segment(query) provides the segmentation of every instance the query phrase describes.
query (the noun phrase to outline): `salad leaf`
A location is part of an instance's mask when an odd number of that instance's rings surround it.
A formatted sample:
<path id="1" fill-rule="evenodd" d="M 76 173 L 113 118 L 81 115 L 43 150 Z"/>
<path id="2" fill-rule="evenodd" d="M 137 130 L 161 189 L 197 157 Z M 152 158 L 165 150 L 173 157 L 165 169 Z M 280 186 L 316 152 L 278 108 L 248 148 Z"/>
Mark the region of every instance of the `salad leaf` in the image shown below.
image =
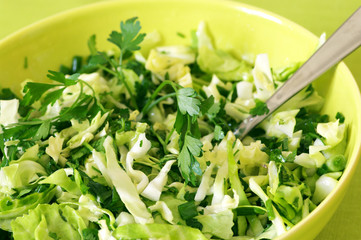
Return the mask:
<path id="1" fill-rule="evenodd" d="M 109 41 L 113 43 L 119 47 L 122 53 L 122 55 L 126 56 L 130 54 L 132 52 L 140 49 L 139 45 L 143 40 L 145 36 L 145 34 L 143 33 L 139 34 L 140 29 L 141 29 L 140 23 L 141 22 L 137 21 L 137 17 L 135 17 L 125 21 L 120 24 L 121 33 L 114 31 L 110 34 L 110 36 L 108 40 Z"/>
<path id="2" fill-rule="evenodd" d="M 40 181 L 39 184 L 53 184 L 59 186 L 64 189 L 68 192 L 72 193 L 76 195 L 81 195 L 81 192 L 76 183 L 70 179 L 64 169 L 60 169 L 58 170 L 46 178 Z"/>
<path id="3" fill-rule="evenodd" d="M 206 27 L 205 22 L 201 22 L 199 25 L 196 33 L 197 37 L 197 46 L 198 50 L 197 63 L 202 71 L 209 73 L 215 74 L 222 79 L 230 81 L 241 80 L 246 80 L 249 76 L 250 67 L 243 61 L 240 61 L 232 56 L 232 55 L 224 51 L 219 49 L 215 49 L 212 42 L 211 38 L 208 33 Z"/>
<path id="4" fill-rule="evenodd" d="M 178 210 L 180 215 L 183 220 L 187 220 L 192 218 L 198 215 L 197 206 L 196 206 L 194 201 L 189 201 L 189 202 L 182 204 L 178 206 Z"/>
<path id="5" fill-rule="evenodd" d="M 199 168 L 199 164 L 195 157 L 195 156 L 199 156 L 202 150 L 201 151 L 202 142 L 197 139 L 189 135 L 186 135 L 184 144 L 178 158 L 178 165 L 180 168 L 182 175 L 185 179 L 187 181 L 191 180 L 190 181 L 194 184 L 196 175 L 201 175 L 202 173 L 200 169 Z"/>
<path id="6" fill-rule="evenodd" d="M 50 202 L 56 193 L 56 189 L 52 187 L 49 187 L 43 191 L 36 192 L 36 191 L 20 198 L 12 198 L 8 196 L 0 198 L 0 227 L 10 232 L 11 228 L 10 223 L 18 217 L 20 217 L 24 214 L 26 214 L 29 210 L 34 208 L 41 204 Z"/>
<path id="7" fill-rule="evenodd" d="M 199 115 L 200 109 L 199 107 L 201 103 L 198 99 L 194 98 L 196 94 L 195 90 L 191 88 L 183 88 L 177 91 L 177 96 L 178 106 L 180 111 L 183 115 L 187 113 L 191 116 L 198 115 Z"/>
<path id="8" fill-rule="evenodd" d="M 228 239 L 232 238 L 233 234 L 232 227 L 234 225 L 233 220 L 233 214 L 231 210 L 227 210 L 222 212 L 214 214 L 205 215 L 197 216 L 196 218 L 202 225 L 203 226 L 202 231 L 204 233 L 212 234 L 214 236 L 223 239 Z"/>
<path id="9" fill-rule="evenodd" d="M 37 206 L 34 210 L 30 210 L 29 213 L 13 221 L 11 225 L 15 239 L 54 239 L 55 236 L 61 239 L 82 239 L 82 233 L 83 229 L 86 229 L 86 225 L 83 220 L 75 210 L 65 205 L 61 206 L 54 204 L 50 205 L 42 204 Z"/>
<path id="10" fill-rule="evenodd" d="M 104 176 L 107 180 L 108 184 L 114 186 L 118 193 L 120 198 L 124 203 L 126 207 L 129 211 L 134 217 L 136 221 L 142 224 L 152 222 L 153 220 L 151 215 L 146 208 L 145 204 L 141 200 L 138 193 L 136 188 L 130 178 L 123 169 L 119 166 L 113 146 L 113 141 L 111 137 L 107 137 L 104 143 L 105 154 L 98 152 L 94 150 L 92 152 L 93 157 L 97 165 Z"/>
<path id="11" fill-rule="evenodd" d="M 19 100 L 17 99 L 12 99 L 10 100 L 0 100 L 0 124 L 6 127 L 7 126 L 11 124 L 14 124 L 18 122 L 19 115 L 18 114 L 19 104 Z"/>
<path id="12" fill-rule="evenodd" d="M 50 84 L 40 83 L 28 82 L 25 86 L 23 91 L 25 94 L 22 102 L 25 106 L 33 104 L 35 101 L 39 100 L 42 95 L 47 91 L 50 89 L 62 85 L 56 84 Z"/>
<path id="13" fill-rule="evenodd" d="M 268 113 L 269 111 L 269 110 L 266 103 L 258 99 L 255 99 L 256 106 L 255 107 L 251 109 L 249 113 L 254 116 L 259 115 L 263 115 Z"/>

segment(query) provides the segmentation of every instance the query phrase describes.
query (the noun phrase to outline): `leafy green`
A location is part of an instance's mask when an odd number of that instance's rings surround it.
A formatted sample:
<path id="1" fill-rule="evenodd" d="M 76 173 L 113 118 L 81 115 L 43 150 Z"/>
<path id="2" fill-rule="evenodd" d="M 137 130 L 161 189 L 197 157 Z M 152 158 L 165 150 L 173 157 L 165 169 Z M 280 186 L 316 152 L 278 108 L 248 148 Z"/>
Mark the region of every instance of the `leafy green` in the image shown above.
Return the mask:
<path id="1" fill-rule="evenodd" d="M 62 84 L 49 84 L 43 83 L 27 82 L 23 90 L 25 94 L 21 104 L 27 106 L 31 105 L 42 97 L 47 91 L 56 87 L 61 87 L 49 92 L 44 96 L 44 103 L 43 103 L 45 107 L 50 104 L 54 104 L 57 99 L 59 99 L 66 87 L 74 85 L 77 83 L 77 79 L 79 76 L 79 74 L 74 74 L 67 78 L 65 77 L 64 73 L 49 70 L 48 78 Z"/>
<path id="2" fill-rule="evenodd" d="M 180 111 L 183 115 L 187 113 L 191 116 L 198 115 L 199 115 L 201 102 L 199 100 L 195 98 L 196 94 L 195 90 L 191 88 L 183 88 L 177 91 L 177 103 Z"/>
<path id="3" fill-rule="evenodd" d="M 10 100 L 16 98 L 17 98 L 15 94 L 11 91 L 12 90 L 8 88 L 4 88 L 0 90 L 0 99 L 3 100 Z"/>
<path id="4" fill-rule="evenodd" d="M 269 111 L 269 110 L 266 103 L 258 99 L 255 99 L 256 106 L 255 107 L 251 109 L 249 113 L 254 116 L 259 115 L 263 115 L 268 113 Z"/>
<path id="5" fill-rule="evenodd" d="M 224 137 L 224 132 L 223 132 L 221 127 L 218 125 L 216 125 L 214 131 L 214 136 L 215 140 L 217 140 L 218 141 L 223 139 Z"/>
<path id="6" fill-rule="evenodd" d="M 201 215 L 195 218 L 203 225 L 202 233 L 206 233 L 211 234 L 219 238 L 224 239 L 229 239 L 233 236 L 232 227 L 234 225 L 233 220 L 233 214 L 231 210 L 227 210 L 222 212 L 214 214 L 205 215 Z"/>
<path id="7" fill-rule="evenodd" d="M 34 192 L 20 198 L 2 197 L 0 200 L 0 228 L 4 229 L 8 231 L 10 230 L 10 222 L 18 217 L 22 216 L 22 215 L 27 213 L 29 210 L 34 208 L 41 204 L 45 203 L 49 203 L 55 195 L 56 189 L 52 187 L 48 187 L 45 191 Z M 41 190 L 41 188 L 38 189 Z"/>
<path id="8" fill-rule="evenodd" d="M 336 120 L 337 118 L 341 124 L 344 123 L 345 119 L 344 115 L 342 114 L 343 113 L 337 112 L 336 116 Z"/>
<path id="9" fill-rule="evenodd" d="M 27 214 L 14 220 L 11 224 L 13 233 L 15 239 L 34 239 L 38 240 L 43 239 L 50 239 L 56 236 L 60 239 L 82 239 L 82 231 L 86 228 L 86 224 L 77 211 L 65 205 L 60 206 L 55 204 L 50 205 L 46 204 L 39 204 L 34 210 L 30 210 Z"/>
<path id="10" fill-rule="evenodd" d="M 93 228 L 86 228 L 82 230 L 82 236 L 84 240 L 96 240 L 100 239 L 98 237 L 98 230 Z"/>
<path id="11" fill-rule="evenodd" d="M 199 164 L 195 157 L 200 155 L 202 151 L 201 146 L 202 148 L 202 142 L 199 140 L 189 135 L 186 135 L 185 138 L 184 144 L 178 158 L 178 165 L 180 168 L 183 177 L 185 178 L 186 182 L 189 181 L 195 184 L 196 178 L 197 175 L 201 175 L 202 173 L 199 167 Z"/>
<path id="12" fill-rule="evenodd" d="M 81 192 L 76 183 L 69 178 L 64 170 L 65 169 L 59 169 L 51 175 L 44 179 L 39 182 L 39 184 L 53 184 L 59 186 L 69 192 L 80 196 Z"/>
<path id="13" fill-rule="evenodd" d="M 196 206 L 194 201 L 191 201 L 187 202 L 178 206 L 178 210 L 180 215 L 183 220 L 187 220 L 192 218 L 198 215 L 197 206 Z"/>
<path id="14" fill-rule="evenodd" d="M 23 92 L 25 94 L 22 102 L 25 106 L 33 104 L 35 101 L 39 100 L 44 93 L 50 89 L 62 85 L 56 84 L 49 84 L 41 83 L 28 82 L 25 86 Z"/>
<path id="15" fill-rule="evenodd" d="M 122 55 L 127 56 L 129 56 L 131 52 L 141 49 L 139 45 L 143 40 L 145 36 L 145 34 L 143 33 L 139 34 L 140 29 L 141 29 L 140 23 L 141 22 L 137 21 L 137 17 L 135 17 L 120 23 L 121 34 L 120 32 L 113 31 L 108 39 L 108 40 L 116 45 L 120 48 Z"/>
<path id="16" fill-rule="evenodd" d="M 47 120 L 43 122 L 38 129 L 33 138 L 35 141 L 37 140 L 46 139 L 49 134 L 50 129 L 51 125 L 51 121 L 49 120 Z"/>
<path id="17" fill-rule="evenodd" d="M 237 216 L 242 216 L 253 215 L 260 214 L 261 215 L 266 213 L 268 211 L 265 208 L 257 206 L 249 205 L 244 205 L 237 207 L 235 210 L 237 214 Z"/>
<path id="18" fill-rule="evenodd" d="M 58 82 L 63 84 L 63 85 L 67 87 L 67 86 L 71 86 L 76 84 L 77 83 L 76 81 L 78 78 L 80 74 L 78 73 L 72 75 L 66 78 L 64 74 L 63 73 L 50 70 L 49 69 L 49 74 L 46 76 L 50 79 Z"/>

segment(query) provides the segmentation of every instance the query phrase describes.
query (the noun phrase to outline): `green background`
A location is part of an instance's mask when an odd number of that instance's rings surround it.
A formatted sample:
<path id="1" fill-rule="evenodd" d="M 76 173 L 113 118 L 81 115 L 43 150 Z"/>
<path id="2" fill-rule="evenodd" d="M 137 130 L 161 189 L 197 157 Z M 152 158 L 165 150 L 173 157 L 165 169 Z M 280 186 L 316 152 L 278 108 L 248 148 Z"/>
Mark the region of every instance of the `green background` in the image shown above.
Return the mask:
<path id="1" fill-rule="evenodd" d="M 266 9 L 285 17 L 305 27 L 318 36 L 324 32 L 329 36 L 361 5 L 361 0 L 294 0 L 290 1 L 282 0 L 239 0 L 239 1 Z M 34 22 L 62 11 L 101 1 L 102 0 L 0 0 L 0 40 L 17 30 Z M 349 190 L 340 206 L 331 220 L 317 238 L 317 240 L 326 239 L 361 239 L 361 168 L 359 164 Z M 360 88 L 361 84 L 361 47 L 345 59 L 346 63 L 355 77 Z"/>

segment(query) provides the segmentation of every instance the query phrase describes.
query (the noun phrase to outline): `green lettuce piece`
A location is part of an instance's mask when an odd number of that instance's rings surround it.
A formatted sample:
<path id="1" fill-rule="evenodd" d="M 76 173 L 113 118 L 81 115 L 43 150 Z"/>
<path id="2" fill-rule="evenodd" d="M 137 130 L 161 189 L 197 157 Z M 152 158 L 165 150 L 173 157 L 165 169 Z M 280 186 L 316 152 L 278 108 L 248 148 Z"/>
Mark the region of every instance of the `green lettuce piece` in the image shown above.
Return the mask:
<path id="1" fill-rule="evenodd" d="M 43 166 L 36 162 L 31 160 L 22 160 L 16 163 L 12 163 L 8 166 L 4 167 L 0 169 L 0 193 L 11 194 L 15 191 L 12 189 L 27 187 L 30 183 L 35 181 L 39 179 L 39 176 L 44 175 L 46 176 L 47 174 Z"/>
<path id="2" fill-rule="evenodd" d="M 200 222 L 203 226 L 202 232 L 205 233 L 211 234 L 222 239 L 230 239 L 233 235 L 233 233 L 232 228 L 234 224 L 233 221 L 233 214 L 231 210 L 227 210 L 222 212 L 214 214 L 196 216 L 195 218 Z"/>
<path id="3" fill-rule="evenodd" d="M 324 139 L 326 145 L 335 146 L 341 142 L 344 137 L 345 128 L 345 124 L 339 124 L 339 120 L 337 120 L 337 121 L 325 123 L 318 123 L 317 128 L 317 133 L 321 135 Z"/>
<path id="4" fill-rule="evenodd" d="M 136 130 L 135 131 L 117 132 L 116 133 L 115 140 L 118 147 L 125 145 L 126 145 L 131 149 L 137 141 L 140 135 L 145 132 L 148 125 L 146 123 L 142 123 L 138 122 L 136 126 Z"/>
<path id="5" fill-rule="evenodd" d="M 88 195 L 83 195 L 80 197 L 78 202 L 74 202 L 72 206 L 76 205 L 78 206 L 77 211 L 80 216 L 84 219 L 85 223 L 92 222 L 98 222 L 105 213 L 108 217 L 110 225 L 114 225 L 115 221 L 115 218 L 112 212 L 105 208 L 102 208 L 100 204 L 98 203 L 93 195 L 87 194 Z"/>
<path id="6" fill-rule="evenodd" d="M 25 215 L 16 219 L 11 223 L 14 239 L 18 240 L 27 239 L 25 240 L 32 239 L 38 240 L 49 239 L 63 239 L 82 240 L 82 230 L 87 227 L 83 220 L 76 210 L 66 205 L 48 204 L 42 204 L 32 210 L 31 210 Z"/>
<path id="7" fill-rule="evenodd" d="M 66 191 L 80 196 L 81 194 L 81 192 L 76 183 L 69 178 L 66 173 L 64 169 L 59 169 L 46 178 L 40 181 L 39 184 L 53 184 L 57 185 L 66 190 Z"/>
<path id="8" fill-rule="evenodd" d="M 291 187 L 289 186 L 282 185 L 277 188 L 277 189 L 276 193 L 273 199 L 273 201 L 277 203 L 280 207 L 280 209 L 285 209 L 287 213 L 288 214 L 286 214 L 289 219 L 293 219 L 295 217 L 296 213 L 300 211 L 302 209 L 303 205 L 303 200 L 302 195 L 299 188 L 296 186 Z"/>
<path id="9" fill-rule="evenodd" d="M 216 75 L 223 80 L 229 81 L 233 81 L 246 80 L 250 78 L 251 67 L 245 62 L 239 60 L 235 58 L 230 54 L 226 52 L 221 50 L 215 49 L 212 43 L 211 38 L 207 32 L 206 27 L 204 22 L 201 22 L 199 26 L 197 31 L 198 45 L 198 53 L 197 62 L 202 71 Z"/>
<path id="10" fill-rule="evenodd" d="M 173 218 L 173 222 L 176 224 L 185 224 L 185 222 L 181 217 L 178 208 L 179 205 L 186 203 L 186 201 L 174 197 L 173 195 L 169 194 L 163 194 L 160 199 L 161 201 L 165 202 L 168 207 L 172 213 Z"/>
<path id="11" fill-rule="evenodd" d="M 266 207 L 268 213 L 268 217 L 272 222 L 275 226 L 277 234 L 277 236 L 282 234 L 286 232 L 286 228 L 284 224 L 284 222 L 282 218 L 275 207 L 273 205 L 270 198 L 269 197 L 263 190 L 260 185 L 256 182 L 254 177 L 249 178 L 249 186 L 250 190 L 258 196 L 263 202 Z"/>
<path id="12" fill-rule="evenodd" d="M 132 94 L 136 93 L 135 92 L 135 82 L 140 82 L 139 76 L 132 70 L 128 69 L 123 69 L 122 71 L 124 75 L 124 79 L 127 83 L 129 87 Z M 125 93 L 128 93 L 126 90 Z"/>
<path id="13" fill-rule="evenodd" d="M 298 211 L 302 208 L 303 204 L 303 200 L 301 192 L 299 188 L 297 187 L 293 187 L 282 185 L 278 187 L 275 197 L 279 198 L 283 198 L 289 204 L 297 211 Z"/>
<path id="14" fill-rule="evenodd" d="M 39 154 L 39 145 L 37 144 L 27 149 L 26 150 L 25 152 L 18 160 L 14 161 L 11 162 L 10 165 L 13 164 L 18 163 L 22 161 L 29 160 L 34 161 L 38 161 L 39 159 L 38 152 Z"/>
<path id="15" fill-rule="evenodd" d="M 52 187 L 42 192 L 36 192 L 28 195 L 24 197 L 18 199 L 14 199 L 8 196 L 1 198 L 0 203 L 0 228 L 9 231 L 11 230 L 10 222 L 16 218 L 28 212 L 29 210 L 34 208 L 40 204 L 44 203 L 48 203 L 55 196 L 56 189 Z"/>
<path id="16" fill-rule="evenodd" d="M 17 99 L 12 99 L 10 100 L 0 100 L 0 124 L 4 126 L 5 126 L 16 123 L 18 122 L 19 114 L 18 116 L 19 100 Z"/>
<path id="17" fill-rule="evenodd" d="M 268 55 L 264 53 L 257 55 L 255 61 L 254 67 L 252 71 L 253 81 L 254 79 L 254 84 L 256 88 L 256 92 L 254 96 L 255 98 L 260 100 L 264 102 L 274 93 L 275 89 L 274 82 L 272 76 L 269 60 Z"/>
<path id="18" fill-rule="evenodd" d="M 249 204 L 249 202 L 245 193 L 241 182 L 238 173 L 238 169 L 237 162 L 234 157 L 232 144 L 235 140 L 234 136 L 230 131 L 227 135 L 227 143 L 228 163 L 228 171 L 229 179 L 232 189 L 236 192 L 240 199 L 239 201 L 239 205 L 242 205 Z M 237 141 L 239 141 L 238 138 Z"/>
<path id="19" fill-rule="evenodd" d="M 97 151 L 93 150 L 92 154 L 95 162 L 105 178 L 110 185 L 115 187 L 116 191 L 118 192 L 119 196 L 124 203 L 129 212 L 134 216 L 136 222 L 142 223 L 146 223 L 153 222 L 152 217 L 145 205 L 143 201 L 141 200 L 136 188 L 131 179 L 127 174 L 120 166 L 113 145 L 113 140 L 109 135 L 104 142 L 105 154 Z"/>
<path id="20" fill-rule="evenodd" d="M 89 142 L 93 139 L 96 132 L 103 124 L 106 120 L 109 114 L 109 112 L 106 113 L 102 115 L 101 116 L 101 112 L 98 112 L 96 116 L 92 119 L 90 123 L 87 121 L 82 122 L 84 123 L 80 123 L 76 121 L 72 121 L 73 128 L 77 130 L 78 133 L 70 139 L 67 143 L 68 148 L 73 149 L 74 149 L 80 146 L 85 142 Z"/>
<path id="21" fill-rule="evenodd" d="M 146 239 L 150 238 L 179 240 L 181 239 L 204 240 L 208 239 L 198 230 L 190 227 L 178 225 L 158 224 L 147 224 L 143 225 L 139 224 L 130 224 L 119 227 L 113 232 L 113 236 L 117 239 Z"/>
<path id="22" fill-rule="evenodd" d="M 294 130 L 296 123 L 296 118 L 295 118 L 299 111 L 300 110 L 288 110 L 290 111 L 286 111 L 278 112 L 271 117 L 267 122 L 263 123 L 263 125 L 266 131 L 267 136 L 274 136 L 282 139 L 283 138 L 287 137 L 292 138 L 293 136 Z"/>
<path id="23" fill-rule="evenodd" d="M 277 233 L 275 225 L 272 225 L 261 234 L 257 236 L 256 240 L 268 239 L 272 239 L 277 237 Z"/>
<path id="24" fill-rule="evenodd" d="M 324 101 L 324 99 L 312 88 L 314 87 L 307 87 L 298 93 L 284 104 L 284 105 L 280 107 L 278 111 L 282 111 L 294 109 L 306 108 L 313 111 L 318 111 L 322 108 Z"/>

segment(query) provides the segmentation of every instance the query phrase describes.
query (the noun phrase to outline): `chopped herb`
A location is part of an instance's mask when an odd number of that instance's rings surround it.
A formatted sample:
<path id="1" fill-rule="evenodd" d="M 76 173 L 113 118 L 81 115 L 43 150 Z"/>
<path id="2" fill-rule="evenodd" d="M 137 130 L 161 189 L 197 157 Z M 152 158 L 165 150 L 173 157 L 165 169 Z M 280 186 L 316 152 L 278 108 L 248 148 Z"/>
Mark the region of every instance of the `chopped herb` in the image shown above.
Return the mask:
<path id="1" fill-rule="evenodd" d="M 342 114 L 343 113 L 337 112 L 336 116 L 336 120 L 337 118 L 341 124 L 344 123 L 345 119 L 344 115 Z"/>
<path id="2" fill-rule="evenodd" d="M 251 109 L 249 113 L 254 116 L 259 115 L 263 115 L 269 113 L 269 110 L 266 103 L 258 99 L 255 99 L 256 106 L 255 107 Z"/>

